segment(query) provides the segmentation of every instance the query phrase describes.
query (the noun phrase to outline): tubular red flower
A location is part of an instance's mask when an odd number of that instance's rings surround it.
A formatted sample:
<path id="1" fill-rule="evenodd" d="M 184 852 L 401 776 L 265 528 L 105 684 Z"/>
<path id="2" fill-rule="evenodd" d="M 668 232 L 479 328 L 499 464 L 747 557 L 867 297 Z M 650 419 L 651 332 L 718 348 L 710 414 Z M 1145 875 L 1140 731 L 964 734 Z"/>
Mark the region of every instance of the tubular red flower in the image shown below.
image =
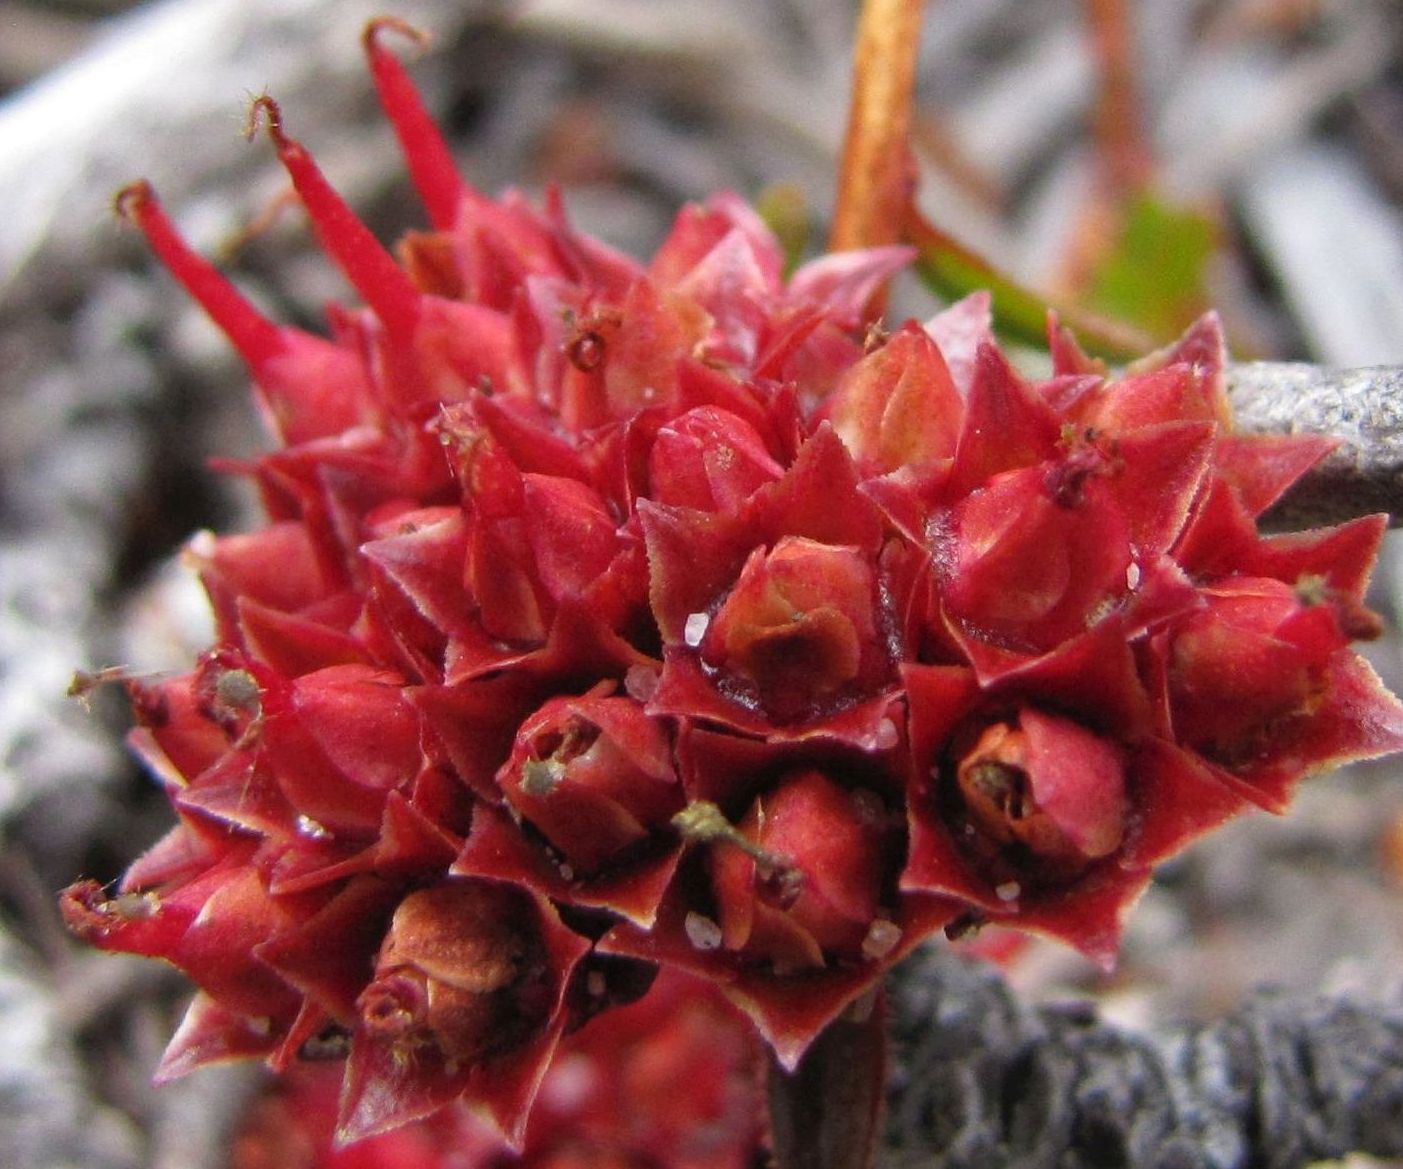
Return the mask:
<path id="1" fill-rule="evenodd" d="M 817 771 L 787 777 L 751 805 L 731 840 L 721 835 L 711 846 L 708 860 L 717 903 L 721 946 L 770 963 L 779 973 L 822 966 L 834 958 L 857 960 L 873 932 L 884 891 L 883 869 L 889 865 L 889 819 L 874 792 L 847 792 Z"/>
<path id="2" fill-rule="evenodd" d="M 511 757 L 497 777 L 511 807 L 543 833 L 575 869 L 587 874 L 648 837 L 680 808 L 682 798 L 671 757 L 671 745 L 660 723 L 645 714 L 642 706 L 631 698 L 587 695 L 578 699 L 553 699 L 520 725 Z"/>

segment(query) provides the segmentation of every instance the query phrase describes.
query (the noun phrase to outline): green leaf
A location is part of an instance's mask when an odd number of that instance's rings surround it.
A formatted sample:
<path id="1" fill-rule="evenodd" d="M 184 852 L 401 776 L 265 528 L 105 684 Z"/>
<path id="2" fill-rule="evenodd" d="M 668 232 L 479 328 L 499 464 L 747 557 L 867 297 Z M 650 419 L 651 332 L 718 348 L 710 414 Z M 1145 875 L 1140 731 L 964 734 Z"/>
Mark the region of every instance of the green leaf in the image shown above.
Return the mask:
<path id="1" fill-rule="evenodd" d="M 784 275 L 790 276 L 804 258 L 810 241 L 811 223 L 807 203 L 802 189 L 794 183 L 777 183 L 764 188 L 758 195 L 755 205 L 758 213 L 779 241 L 784 257 Z"/>
<path id="2" fill-rule="evenodd" d="M 1154 340 L 1135 328 L 1090 314 L 1072 306 L 1055 303 L 1027 288 L 930 223 L 912 206 L 907 213 L 906 237 L 919 251 L 915 269 L 929 289 L 942 300 L 953 301 L 981 288 L 991 292 L 995 328 L 1003 337 L 1039 348 L 1046 348 L 1046 325 L 1048 309 L 1055 309 L 1062 323 L 1074 331 L 1087 352 L 1114 362 L 1126 362 L 1154 348 Z"/>
<path id="3" fill-rule="evenodd" d="M 1123 224 L 1118 238 L 1094 265 L 1082 303 L 1097 312 L 1136 324 L 1157 338 L 1175 337 L 1208 307 L 1207 268 L 1217 249 L 1217 229 L 1213 219 L 1201 211 L 1164 202 L 1147 191 L 1134 197 L 1125 206 Z"/>

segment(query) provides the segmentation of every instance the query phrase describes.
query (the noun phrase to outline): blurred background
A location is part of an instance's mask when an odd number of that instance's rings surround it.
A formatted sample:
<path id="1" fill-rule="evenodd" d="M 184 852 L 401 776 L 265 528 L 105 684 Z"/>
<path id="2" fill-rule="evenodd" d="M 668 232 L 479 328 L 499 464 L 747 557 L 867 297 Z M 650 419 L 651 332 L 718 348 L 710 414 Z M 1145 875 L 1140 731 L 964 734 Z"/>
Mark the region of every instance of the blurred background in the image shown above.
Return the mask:
<path id="1" fill-rule="evenodd" d="M 267 144 L 240 138 L 248 97 L 268 89 L 337 185 L 386 239 L 423 223 L 387 127 L 376 109 L 357 40 L 367 17 L 394 13 L 434 35 L 412 71 L 451 136 L 465 174 L 487 191 L 561 183 L 575 223 L 636 254 L 655 246 L 680 204 L 726 187 L 761 200 L 821 248 L 846 116 L 855 4 L 844 0 L 557 0 L 160 0 L 0 0 L 0 1035 L 0 1167 L 225 1166 L 229 1136 L 255 1079 L 212 1071 L 154 1093 L 147 1082 L 185 995 L 179 977 L 152 964 L 89 954 L 68 942 L 53 910 L 53 892 L 81 874 L 108 881 L 168 823 L 165 801 L 124 756 L 122 704 L 99 692 L 90 711 L 63 696 L 74 668 L 182 669 L 208 637 L 201 596 L 176 559 L 192 532 L 249 522 L 249 500 L 205 468 L 209 455 L 248 452 L 261 442 L 238 365 L 221 338 L 108 212 L 112 192 L 135 177 L 150 178 L 184 231 L 277 318 L 315 327 L 322 303 L 350 293 L 310 242 Z M 1403 364 L 1403 8 L 1391 0 L 929 0 L 922 46 L 916 145 L 925 216 L 1009 277 L 1067 305 L 1115 317 L 1164 340 L 1211 303 L 1222 311 L 1238 355 L 1339 365 Z M 1011 975 L 1030 995 L 1092 994 L 1133 1025 L 1217 1014 L 1263 980 L 1298 988 L 1395 985 L 1403 965 L 1403 782 L 1390 762 L 1317 781 L 1286 821 L 1246 820 L 1168 868 L 1135 917 L 1121 970 L 1107 980 L 1063 952 L 1031 947 Z M 1395 617 L 1400 546 L 1390 543 L 1375 605 Z M 1403 681 L 1398 638 L 1391 635 L 1369 654 L 1396 690 Z M 928 316 L 940 303 L 912 281 L 898 294 L 899 311 Z"/>

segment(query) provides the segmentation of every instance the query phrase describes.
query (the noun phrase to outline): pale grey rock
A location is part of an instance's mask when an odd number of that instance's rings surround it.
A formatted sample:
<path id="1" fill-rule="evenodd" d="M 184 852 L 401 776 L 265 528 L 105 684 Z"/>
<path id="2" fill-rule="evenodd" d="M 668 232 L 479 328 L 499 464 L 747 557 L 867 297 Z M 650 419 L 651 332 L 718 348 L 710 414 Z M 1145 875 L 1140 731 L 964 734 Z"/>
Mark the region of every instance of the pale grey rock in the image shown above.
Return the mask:
<path id="1" fill-rule="evenodd" d="M 1403 210 L 1387 199 L 1359 160 L 1337 146 L 1301 142 L 1288 148 L 1243 179 L 1243 204 L 1248 230 L 1256 237 L 1310 346 L 1322 362 L 1339 367 L 1403 363 Z"/>
<path id="2" fill-rule="evenodd" d="M 57 1013 L 50 988 L 13 942 L 0 933 L 0 1018 L 3 1022 L 3 1040 L 0 1044 L 0 1164 L 6 1169 L 141 1169 L 140 1138 L 131 1123 L 114 1110 L 93 1102 L 70 1035 Z"/>

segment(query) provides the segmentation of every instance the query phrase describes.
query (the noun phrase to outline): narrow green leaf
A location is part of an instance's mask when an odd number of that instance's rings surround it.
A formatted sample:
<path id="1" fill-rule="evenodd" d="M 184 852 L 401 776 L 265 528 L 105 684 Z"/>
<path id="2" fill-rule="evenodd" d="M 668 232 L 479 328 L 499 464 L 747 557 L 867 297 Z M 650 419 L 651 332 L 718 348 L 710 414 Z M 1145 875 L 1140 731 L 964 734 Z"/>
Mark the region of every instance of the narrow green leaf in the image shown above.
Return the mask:
<path id="1" fill-rule="evenodd" d="M 1129 200 L 1119 236 L 1093 267 L 1083 302 L 1092 310 L 1136 324 L 1157 338 L 1176 336 L 1208 307 L 1207 268 L 1217 248 L 1217 228 L 1212 219 L 1201 211 L 1164 202 L 1147 191 Z"/>
<path id="2" fill-rule="evenodd" d="M 1055 309 L 1064 325 L 1072 329 L 1088 352 L 1114 362 L 1124 362 L 1155 348 L 1154 339 L 1136 328 L 1051 301 L 1024 286 L 926 220 L 913 206 L 907 212 L 906 237 L 917 249 L 916 271 L 931 292 L 949 302 L 980 289 L 987 289 L 992 296 L 995 329 L 1006 338 L 1040 348 L 1046 348 L 1046 321 L 1049 308 Z"/>
<path id="3" fill-rule="evenodd" d="M 808 206 L 802 189 L 794 183 L 776 183 L 765 188 L 759 193 L 755 205 L 758 213 L 779 241 L 784 257 L 784 273 L 787 278 L 801 263 L 807 251 L 810 240 L 811 222 Z"/>

